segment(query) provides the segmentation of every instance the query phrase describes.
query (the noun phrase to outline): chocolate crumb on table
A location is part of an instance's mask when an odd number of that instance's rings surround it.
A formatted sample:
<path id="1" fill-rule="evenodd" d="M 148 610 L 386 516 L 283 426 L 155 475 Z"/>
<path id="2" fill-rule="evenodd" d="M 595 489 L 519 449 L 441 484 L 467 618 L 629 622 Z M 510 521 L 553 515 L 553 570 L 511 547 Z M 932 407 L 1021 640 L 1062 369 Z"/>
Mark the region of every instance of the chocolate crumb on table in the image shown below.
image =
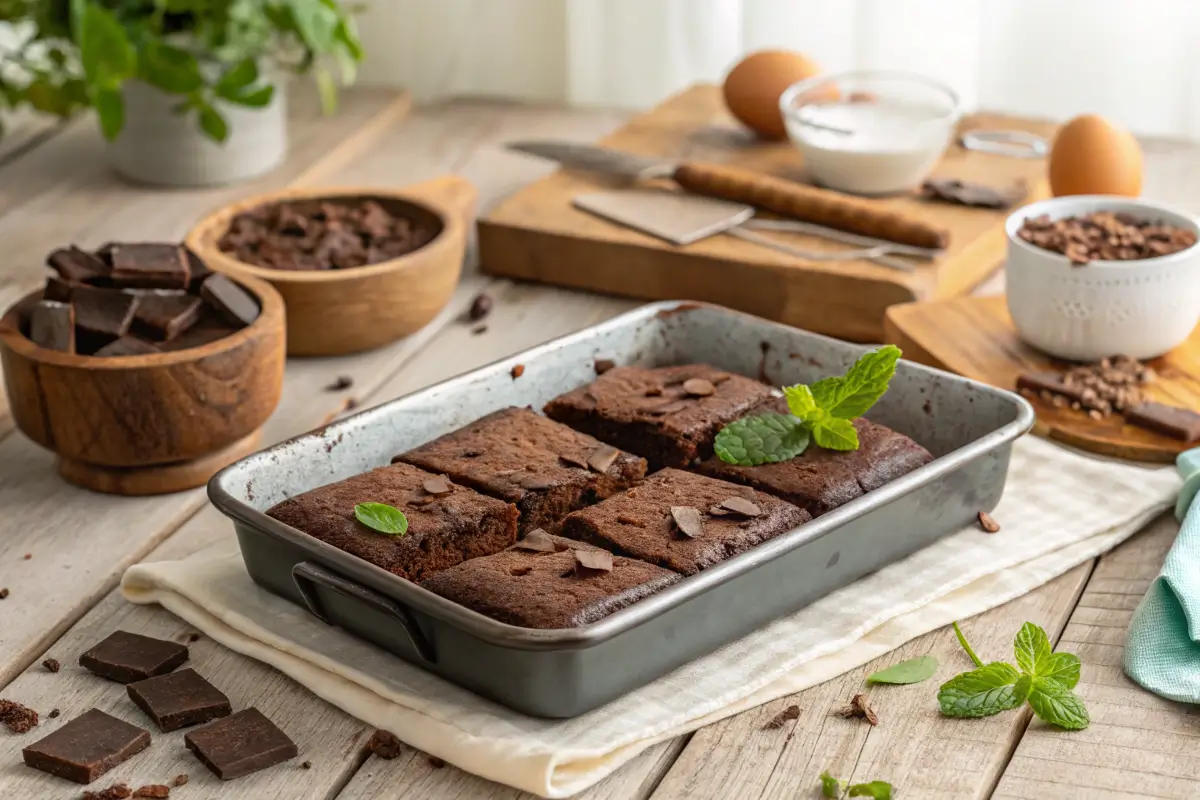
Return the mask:
<path id="1" fill-rule="evenodd" d="M 839 716 L 846 718 L 860 718 L 864 720 L 873 727 L 879 725 L 879 720 L 864 694 L 856 694 L 847 705 L 835 712 Z"/>
<path id="2" fill-rule="evenodd" d="M 187 640 L 190 643 L 198 642 L 201 638 L 201 634 L 193 632 L 188 635 Z"/>
<path id="3" fill-rule="evenodd" d="M 977 516 L 979 525 L 982 530 L 987 533 L 996 533 L 1000 531 L 1001 527 L 991 515 L 986 512 L 981 510 Z"/>
<path id="4" fill-rule="evenodd" d="M 134 791 L 132 796 L 135 798 L 152 798 L 157 800 L 161 800 L 170 796 L 170 787 L 160 784 L 154 785 L 145 785 L 140 787 Z"/>
<path id="5" fill-rule="evenodd" d="M 149 732 L 95 709 L 91 709 L 38 741 L 22 750 L 25 765 L 79 783 L 88 784 L 148 747 L 152 741 Z"/>
<path id="6" fill-rule="evenodd" d="M 1055 220 L 1046 215 L 1025 219 L 1017 233 L 1019 238 L 1038 248 L 1062 254 L 1068 258 L 1073 266 L 1084 266 L 1091 261 L 1099 260 L 1110 261 L 1149 259 L 1172 254 L 1194 246 L 1198 237 L 1191 231 L 1158 221 L 1145 220 L 1124 212 L 1099 211 Z"/>
<path id="7" fill-rule="evenodd" d="M 435 769 L 440 769 L 446 767 L 446 762 L 442 759 L 438 757 L 430 755 L 428 758 L 428 762 L 431 767 Z"/>
<path id="8" fill-rule="evenodd" d="M 56 673 L 60 671 L 61 665 L 59 661 L 52 658 L 48 658 L 42 662 L 42 666 L 48 671 L 52 673 Z"/>
<path id="9" fill-rule="evenodd" d="M 393 760 L 402 752 L 403 744 L 393 733 L 377 728 L 367 745 L 369 751 L 374 755 L 385 760 Z"/>
<path id="10" fill-rule="evenodd" d="M 0 601 L 9 597 L 10 592 L 8 588 L 0 588 Z"/>
<path id="11" fill-rule="evenodd" d="M 312 762 L 307 760 L 300 765 L 302 769 L 308 770 L 312 768 Z"/>
<path id="12" fill-rule="evenodd" d="M 525 368 L 523 364 L 518 364 L 513 366 L 511 370 L 511 375 L 514 380 L 520 378 L 524 374 Z"/>
<path id="13" fill-rule="evenodd" d="M 485 293 L 479 293 L 473 300 L 467 315 L 469 320 L 473 322 L 479 322 L 488 316 L 493 309 L 494 303 L 491 297 Z"/>
<path id="14" fill-rule="evenodd" d="M 54 719 L 60 716 L 61 712 L 59 708 L 54 708 L 47 714 L 47 718 Z"/>
<path id="15" fill-rule="evenodd" d="M 475 327 L 471 330 L 472 335 L 480 335 L 484 333 L 488 330 L 488 326 L 486 324 L 482 324 Z"/>
<path id="16" fill-rule="evenodd" d="M 12 732 L 18 734 L 26 733 L 39 724 L 39 716 L 36 711 L 21 704 L 8 700 L 0 699 L 0 721 Z"/>
<path id="17" fill-rule="evenodd" d="M 180 787 L 186 785 L 189 781 L 189 776 L 186 774 L 180 774 L 174 777 L 171 783 L 175 787 Z"/>
<path id="18" fill-rule="evenodd" d="M 326 391 L 333 392 L 341 391 L 353 387 L 353 379 L 347 375 L 339 375 L 332 383 L 328 384 L 325 388 Z"/>
<path id="19" fill-rule="evenodd" d="M 782 728 L 788 722 L 799 718 L 800 714 L 800 709 L 798 705 L 791 705 L 778 713 L 762 727 L 765 730 L 773 730 Z"/>
<path id="20" fill-rule="evenodd" d="M 133 795 L 133 791 L 126 783 L 118 783 L 99 791 L 86 791 L 81 795 L 81 800 L 125 800 Z"/>

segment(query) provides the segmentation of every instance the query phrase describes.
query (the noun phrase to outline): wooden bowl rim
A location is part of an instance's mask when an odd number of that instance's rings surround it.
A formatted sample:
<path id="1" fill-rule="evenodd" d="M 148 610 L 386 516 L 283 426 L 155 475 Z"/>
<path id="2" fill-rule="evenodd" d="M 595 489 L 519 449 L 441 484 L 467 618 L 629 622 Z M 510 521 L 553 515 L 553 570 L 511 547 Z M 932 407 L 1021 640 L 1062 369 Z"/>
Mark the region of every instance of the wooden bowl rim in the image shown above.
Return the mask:
<path id="1" fill-rule="evenodd" d="M 402 188 L 338 186 L 301 189 L 287 188 L 257 195 L 224 205 L 207 214 L 192 227 L 185 239 L 185 245 L 210 266 L 214 262 L 220 266 L 218 271 L 234 272 L 272 283 L 290 283 L 303 284 L 343 282 L 403 271 L 417 260 L 453 247 L 456 236 L 464 226 L 460 216 L 438 201 L 408 193 Z M 428 242 L 417 249 L 396 258 L 352 268 L 319 270 L 284 270 L 258 266 L 241 261 L 208 244 L 207 239 L 218 240 L 220 235 L 208 236 L 215 231 L 224 232 L 235 215 L 255 207 L 288 201 L 356 197 L 397 200 L 421 207 L 439 219 L 442 229 Z"/>
<path id="2" fill-rule="evenodd" d="M 101 357 L 66 353 L 41 347 L 24 335 L 16 318 L 17 309 L 39 294 L 42 290 L 35 290 L 15 302 L 0 318 L 0 342 L 14 352 L 40 364 L 64 367 L 111 370 L 157 368 L 192 362 L 232 350 L 271 327 L 277 327 L 283 332 L 284 306 L 282 297 L 269 283 L 247 276 L 234 276 L 235 281 L 256 296 L 260 304 L 260 313 L 254 322 L 230 335 L 199 346 L 176 351 L 141 355 Z"/>

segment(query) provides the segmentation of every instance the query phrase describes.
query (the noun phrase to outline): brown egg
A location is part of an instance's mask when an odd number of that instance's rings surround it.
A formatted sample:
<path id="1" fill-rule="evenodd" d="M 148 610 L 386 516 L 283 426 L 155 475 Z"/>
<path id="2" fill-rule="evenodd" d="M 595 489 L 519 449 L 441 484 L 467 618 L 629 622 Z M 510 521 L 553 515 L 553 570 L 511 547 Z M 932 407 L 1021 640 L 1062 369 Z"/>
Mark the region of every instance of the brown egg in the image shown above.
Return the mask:
<path id="1" fill-rule="evenodd" d="M 765 50 L 748 55 L 728 73 L 723 86 L 724 100 L 731 113 L 741 122 L 765 139 L 781 139 L 787 136 L 778 103 L 781 95 L 791 85 L 819 74 L 821 70 L 816 63 L 799 53 L 777 50 Z"/>
<path id="2" fill-rule="evenodd" d="M 1143 156 L 1138 142 L 1128 131 L 1098 115 L 1083 115 L 1073 119 L 1060 129 L 1053 143 L 1048 160 L 1048 174 L 1053 196 L 1091 194 L 1105 194 L 1137 197 L 1141 192 L 1143 176 Z"/>

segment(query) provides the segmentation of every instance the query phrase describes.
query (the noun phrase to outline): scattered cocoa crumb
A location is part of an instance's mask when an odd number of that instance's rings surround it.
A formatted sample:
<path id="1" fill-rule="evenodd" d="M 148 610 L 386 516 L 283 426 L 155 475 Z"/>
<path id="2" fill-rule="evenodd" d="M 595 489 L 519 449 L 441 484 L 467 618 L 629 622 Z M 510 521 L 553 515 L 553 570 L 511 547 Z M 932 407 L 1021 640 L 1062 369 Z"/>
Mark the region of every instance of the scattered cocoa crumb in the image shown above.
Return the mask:
<path id="1" fill-rule="evenodd" d="M 597 375 L 601 375 L 615 367 L 615 362 L 611 359 L 598 359 L 600 358 L 594 360 L 594 369 Z"/>
<path id="2" fill-rule="evenodd" d="M 335 380 L 335 381 L 325 387 L 325 391 L 334 392 L 341 391 L 349 388 L 353 386 L 353 379 L 347 375 L 339 375 Z"/>
<path id="3" fill-rule="evenodd" d="M 48 713 L 47 718 L 53 719 L 59 717 L 61 713 L 58 708 L 54 708 Z"/>
<path id="4" fill-rule="evenodd" d="M 403 745 L 397 737 L 389 732 L 382 730 L 376 730 L 368 744 L 369 751 L 377 757 L 387 760 L 391 760 L 397 757 L 401 752 Z"/>
<path id="5" fill-rule="evenodd" d="M 312 769 L 312 762 L 307 760 L 301 763 L 301 768 L 307 770 Z"/>
<path id="6" fill-rule="evenodd" d="M 618 514 L 616 517 L 616 521 L 621 524 L 628 525 L 635 527 L 642 528 L 646 527 L 646 523 L 639 518 L 624 514 Z"/>
<path id="7" fill-rule="evenodd" d="M 1114 261 L 1148 259 L 1168 255 L 1195 246 L 1198 237 L 1191 231 L 1158 221 L 1145 220 L 1123 212 L 1098 211 L 1082 215 L 1053 220 L 1047 215 L 1025 219 L 1017 234 L 1019 238 L 1039 248 L 1059 253 L 1067 257 L 1073 266 L 1084 266 L 1094 260 Z"/>
<path id="8" fill-rule="evenodd" d="M 488 330 L 488 326 L 485 324 L 479 325 L 471 330 L 472 335 L 480 335 L 484 333 Z"/>
<path id="9" fill-rule="evenodd" d="M 797 719 L 800 715 L 800 709 L 798 705 L 791 705 L 781 711 L 763 726 L 765 730 L 781 729 L 788 721 Z"/>
<path id="10" fill-rule="evenodd" d="M 342 411 L 347 412 L 355 409 L 359 406 L 359 402 L 355 397 L 351 397 L 346 400 Z"/>
<path id="11" fill-rule="evenodd" d="M 195 632 L 188 634 L 187 640 L 190 644 L 200 640 L 201 634 Z"/>
<path id="12" fill-rule="evenodd" d="M 9 595 L 9 588 L 0 588 L 0 600 L 6 599 Z"/>
<path id="13" fill-rule="evenodd" d="M 133 797 L 138 798 L 153 798 L 161 800 L 170 796 L 170 788 L 165 785 L 145 785 L 140 787 L 133 792 Z"/>
<path id="14" fill-rule="evenodd" d="M 511 370 L 511 374 L 514 380 L 515 379 L 519 378 L 524 374 L 525 368 L 523 364 L 516 364 Z"/>
<path id="15" fill-rule="evenodd" d="M 189 780 L 189 776 L 186 774 L 178 774 L 172 781 L 172 785 L 176 787 L 180 787 L 187 784 Z"/>
<path id="16" fill-rule="evenodd" d="M 990 514 L 981 510 L 978 514 L 978 522 L 982 530 L 987 533 L 996 533 L 1000 531 L 1001 527 Z"/>
<path id="17" fill-rule="evenodd" d="M 446 766 L 446 762 L 442 759 L 435 756 L 429 756 L 428 761 L 431 767 L 438 769 L 444 768 Z"/>
<path id="18" fill-rule="evenodd" d="M 877 715 L 870 706 L 865 695 L 861 694 L 855 694 L 848 705 L 836 712 L 838 716 L 846 718 L 860 718 L 864 719 L 872 726 L 877 726 L 879 722 Z"/>
<path id="19" fill-rule="evenodd" d="M 58 673 L 61 667 L 60 662 L 52 658 L 48 658 L 42 662 L 42 666 L 51 673 Z"/>
<path id="20" fill-rule="evenodd" d="M 124 800 L 131 797 L 133 793 L 129 786 L 123 783 L 119 783 L 97 792 L 85 791 L 82 796 L 82 800 Z"/>
<path id="21" fill-rule="evenodd" d="M 25 553 L 23 557 L 24 560 L 31 560 L 32 558 L 32 554 L 30 553 Z"/>
<path id="22" fill-rule="evenodd" d="M 0 720 L 12 733 L 23 734 L 39 724 L 39 717 L 37 711 L 12 701 L 0 699 Z"/>
<path id="23" fill-rule="evenodd" d="M 485 293 L 479 293 L 473 300 L 468 312 L 468 319 L 473 322 L 477 322 L 488 316 L 493 309 L 494 303 L 491 297 Z"/>

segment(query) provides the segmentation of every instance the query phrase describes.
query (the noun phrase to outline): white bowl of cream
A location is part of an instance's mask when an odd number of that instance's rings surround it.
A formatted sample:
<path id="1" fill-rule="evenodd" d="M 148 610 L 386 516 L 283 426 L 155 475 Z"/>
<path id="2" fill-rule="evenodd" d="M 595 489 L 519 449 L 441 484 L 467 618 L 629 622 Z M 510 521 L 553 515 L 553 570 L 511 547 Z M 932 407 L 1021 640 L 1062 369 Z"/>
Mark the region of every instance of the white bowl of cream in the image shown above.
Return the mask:
<path id="1" fill-rule="evenodd" d="M 936 166 L 952 137 L 961 115 L 959 96 L 947 86 L 920 75 L 896 72 L 860 71 L 813 78 L 790 86 L 780 98 L 780 108 L 789 137 L 804 156 L 806 170 L 814 182 L 827 188 L 862 195 L 889 195 L 905 192 L 920 184 Z"/>

